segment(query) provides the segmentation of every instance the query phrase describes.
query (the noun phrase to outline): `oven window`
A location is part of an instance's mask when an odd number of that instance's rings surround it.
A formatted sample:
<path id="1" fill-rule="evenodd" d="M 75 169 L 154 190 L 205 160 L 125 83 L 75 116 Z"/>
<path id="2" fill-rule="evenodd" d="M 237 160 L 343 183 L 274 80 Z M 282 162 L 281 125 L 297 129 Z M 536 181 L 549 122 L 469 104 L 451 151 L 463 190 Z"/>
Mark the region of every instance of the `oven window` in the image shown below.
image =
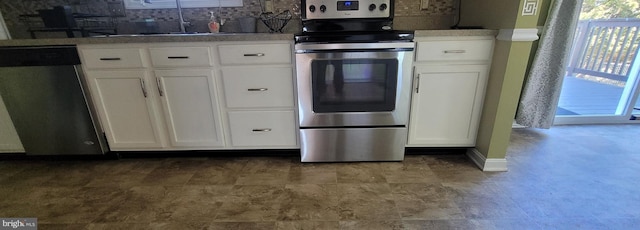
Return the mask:
<path id="1" fill-rule="evenodd" d="M 314 60 L 312 63 L 312 81 L 313 103 L 313 111 L 317 113 L 346 112 L 374 112 L 391 111 L 395 110 L 396 89 L 398 77 L 398 63 L 397 59 L 340 59 L 338 60 Z"/>

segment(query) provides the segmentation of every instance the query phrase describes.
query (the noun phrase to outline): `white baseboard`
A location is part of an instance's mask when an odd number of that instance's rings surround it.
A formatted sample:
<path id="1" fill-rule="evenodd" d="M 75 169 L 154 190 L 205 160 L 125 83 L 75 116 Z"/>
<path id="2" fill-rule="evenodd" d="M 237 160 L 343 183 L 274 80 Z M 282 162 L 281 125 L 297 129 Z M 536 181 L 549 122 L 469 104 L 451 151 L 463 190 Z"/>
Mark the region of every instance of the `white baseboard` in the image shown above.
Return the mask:
<path id="1" fill-rule="evenodd" d="M 512 128 L 527 128 L 527 126 L 521 125 L 516 122 L 514 118 L 514 120 L 512 124 Z"/>
<path id="2" fill-rule="evenodd" d="M 472 149 L 468 149 L 466 155 L 483 171 L 494 171 L 492 172 L 501 171 L 508 171 L 507 166 L 507 160 L 504 158 L 490 158 L 488 159 L 481 153 L 476 149 L 474 148 L 470 148 Z"/>

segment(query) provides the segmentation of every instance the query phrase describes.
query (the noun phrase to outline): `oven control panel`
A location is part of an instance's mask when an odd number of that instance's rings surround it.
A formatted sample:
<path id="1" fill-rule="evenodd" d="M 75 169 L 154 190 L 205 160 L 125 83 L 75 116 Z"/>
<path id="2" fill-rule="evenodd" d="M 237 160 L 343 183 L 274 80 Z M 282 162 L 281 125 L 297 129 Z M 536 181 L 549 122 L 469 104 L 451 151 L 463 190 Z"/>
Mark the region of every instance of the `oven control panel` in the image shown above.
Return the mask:
<path id="1" fill-rule="evenodd" d="M 393 0 L 313 0 L 302 0 L 303 13 L 302 18 L 304 20 L 321 19 L 339 19 L 362 18 L 389 18 L 393 17 Z"/>

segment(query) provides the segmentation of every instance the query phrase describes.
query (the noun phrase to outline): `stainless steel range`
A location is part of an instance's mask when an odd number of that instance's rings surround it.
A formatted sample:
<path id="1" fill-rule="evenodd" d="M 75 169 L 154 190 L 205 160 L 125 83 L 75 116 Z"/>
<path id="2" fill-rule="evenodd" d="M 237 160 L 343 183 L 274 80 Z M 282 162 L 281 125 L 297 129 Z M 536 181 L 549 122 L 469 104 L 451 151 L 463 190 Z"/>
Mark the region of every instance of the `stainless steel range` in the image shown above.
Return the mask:
<path id="1" fill-rule="evenodd" d="M 397 31 L 392 29 L 394 2 L 390 0 L 333 1 L 326 0 L 302 0 L 302 15 L 303 33 L 296 35 L 296 58 L 302 162 L 377 161 L 400 161 L 404 158 L 411 89 L 411 67 L 414 47 L 412 31 Z"/>

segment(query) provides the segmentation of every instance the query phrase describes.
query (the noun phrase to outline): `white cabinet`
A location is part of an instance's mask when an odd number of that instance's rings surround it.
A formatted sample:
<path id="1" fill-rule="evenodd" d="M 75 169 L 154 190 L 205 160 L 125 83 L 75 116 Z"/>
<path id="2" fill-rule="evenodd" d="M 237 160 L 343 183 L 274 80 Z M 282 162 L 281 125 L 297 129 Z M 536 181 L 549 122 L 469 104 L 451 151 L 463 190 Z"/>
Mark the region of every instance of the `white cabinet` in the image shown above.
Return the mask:
<path id="1" fill-rule="evenodd" d="M 281 43 L 249 44 L 222 44 L 218 46 L 218 52 L 220 55 L 220 61 L 222 65 L 245 65 L 268 64 L 292 64 L 293 54 L 290 42 Z"/>
<path id="2" fill-rule="evenodd" d="M 296 137 L 295 114 L 291 111 L 233 111 L 229 113 L 229 122 L 231 134 L 231 138 L 233 146 L 242 147 L 287 147 L 296 146 Z"/>
<path id="3" fill-rule="evenodd" d="M 96 106 L 111 149 L 121 151 L 180 150 L 249 149 L 298 148 L 295 108 L 292 41 L 266 41 L 262 42 L 216 42 L 79 45 L 79 51 L 90 87 L 90 94 Z"/>
<path id="4" fill-rule="evenodd" d="M 181 67 L 204 66 L 211 66 L 211 55 L 209 47 L 200 47 L 165 47 L 149 48 L 150 56 L 152 63 L 154 67 Z"/>
<path id="5" fill-rule="evenodd" d="M 19 137 L 12 122 L 11 118 L 1 97 L 0 98 L 0 153 L 10 153 L 23 152 L 25 151 L 23 147 Z"/>
<path id="6" fill-rule="evenodd" d="M 422 39 L 417 38 L 416 62 L 414 64 L 414 79 L 408 140 L 407 146 L 412 147 L 471 147 L 475 146 L 478 127 L 480 119 L 488 76 L 490 60 L 493 47 L 493 37 L 470 37 L 466 38 L 434 37 Z"/>
<path id="7" fill-rule="evenodd" d="M 409 144 L 416 144 L 428 146 L 439 146 L 443 147 L 460 146 L 470 146 L 474 145 L 484 93 L 488 71 L 488 66 L 478 65 L 463 65 L 461 66 L 416 66 L 415 71 L 414 93 L 412 101 L 412 109 L 409 133 Z"/>
<path id="8" fill-rule="evenodd" d="M 92 98 L 95 103 L 111 149 L 123 151 L 152 150 L 218 149 L 226 147 L 217 97 L 218 90 L 212 66 L 211 48 L 209 44 L 202 43 L 198 46 L 177 44 L 131 44 L 109 45 L 85 45 L 79 47 L 86 74 L 89 80 Z"/>
<path id="9" fill-rule="evenodd" d="M 293 90 L 294 86 L 293 81 L 293 75 L 291 67 L 230 67 L 222 70 L 222 78 L 225 90 L 227 107 L 232 108 L 269 107 L 293 107 L 294 103 Z"/>
<path id="10" fill-rule="evenodd" d="M 109 145 L 112 150 L 126 149 L 150 149 L 163 147 L 163 143 L 157 123 L 157 119 L 153 101 L 154 97 L 150 89 L 153 85 L 148 81 L 149 77 L 149 73 L 144 70 L 91 70 L 86 72 L 86 76 L 88 80 L 93 99 L 98 111 Z"/>
<path id="11" fill-rule="evenodd" d="M 105 47 L 87 48 L 80 48 L 79 52 L 83 60 L 82 61 L 84 67 L 90 69 L 98 69 L 127 68 L 141 68 L 149 66 L 143 59 L 144 50 L 138 47 L 122 48 L 103 46 Z"/>
<path id="12" fill-rule="evenodd" d="M 223 43 L 218 46 L 219 55 L 218 57 L 221 64 L 221 81 L 223 85 L 225 108 L 228 121 L 228 131 L 230 138 L 230 143 L 233 148 L 248 149 L 298 148 L 297 123 L 295 111 L 294 81 L 292 41 L 279 41 L 264 44 L 232 43 Z"/>
<path id="13" fill-rule="evenodd" d="M 216 96 L 216 89 L 212 70 L 207 69 L 197 70 L 188 69 L 190 70 L 156 70 L 155 73 L 156 80 L 155 84 L 158 89 L 158 95 L 162 102 L 162 106 L 167 127 L 171 146 L 178 147 L 220 147 L 224 146 L 224 140 L 220 125 L 220 118 Z"/>

